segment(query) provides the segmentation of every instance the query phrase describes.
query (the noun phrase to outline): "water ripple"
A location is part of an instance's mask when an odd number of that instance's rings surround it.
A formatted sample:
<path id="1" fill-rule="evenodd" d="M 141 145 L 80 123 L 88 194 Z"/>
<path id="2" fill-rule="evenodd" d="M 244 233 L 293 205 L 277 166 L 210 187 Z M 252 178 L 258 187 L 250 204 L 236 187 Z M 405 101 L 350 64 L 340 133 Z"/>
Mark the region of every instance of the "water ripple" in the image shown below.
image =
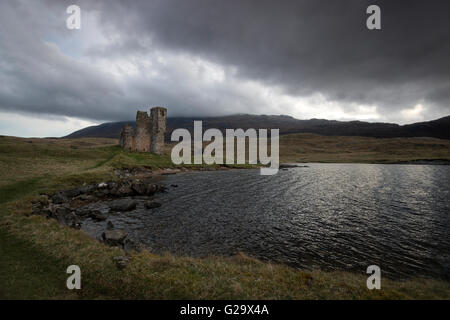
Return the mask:
<path id="1" fill-rule="evenodd" d="M 241 170 L 189 173 L 167 176 L 164 182 L 170 191 L 156 197 L 164 206 L 149 211 L 140 204 L 135 211 L 111 215 L 109 219 L 118 227 L 122 228 L 160 254 L 167 251 L 175 254 L 199 256 L 214 255 L 231 255 L 241 251 L 261 259 L 288 264 L 296 267 L 354 271 L 364 274 L 367 265 L 378 264 L 384 274 L 396 278 L 423 276 L 450 278 L 450 194 L 449 190 L 450 166 L 337 164 L 310 164 L 308 168 L 298 168 L 281 171 L 275 176 L 260 176 L 258 170 Z M 98 237 L 106 223 L 88 222 L 83 228 Z"/>

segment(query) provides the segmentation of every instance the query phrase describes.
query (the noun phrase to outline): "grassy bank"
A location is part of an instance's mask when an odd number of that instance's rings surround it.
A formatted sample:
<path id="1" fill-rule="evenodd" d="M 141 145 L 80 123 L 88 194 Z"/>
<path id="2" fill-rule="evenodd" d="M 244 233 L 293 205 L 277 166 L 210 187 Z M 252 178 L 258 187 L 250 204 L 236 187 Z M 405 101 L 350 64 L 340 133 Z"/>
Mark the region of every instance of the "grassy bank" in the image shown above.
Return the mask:
<path id="1" fill-rule="evenodd" d="M 81 184 L 114 178 L 112 169 L 125 166 L 150 166 L 155 169 L 172 166 L 169 157 L 125 152 L 116 146 L 117 140 L 103 139 L 59 140 L 51 139 L 22 139 L 0 136 L 0 298 L 59 298 L 63 299 L 94 298 L 200 299 L 367 299 L 450 298 L 450 284 L 443 281 L 427 279 L 414 279 L 406 281 L 393 281 L 383 278 L 381 291 L 369 291 L 366 287 L 366 275 L 339 272 L 301 271 L 285 266 L 261 262 L 243 255 L 229 258 L 213 257 L 202 259 L 186 257 L 160 256 L 147 252 L 132 255 L 130 262 L 124 270 L 117 269 L 111 257 L 124 254 L 123 250 L 108 247 L 91 238 L 81 231 L 68 228 L 58 224 L 55 220 L 31 215 L 30 201 L 38 196 L 40 192 L 60 189 Z M 311 161 L 324 152 L 317 137 L 307 135 L 281 138 L 281 161 Z M 449 159 L 449 144 L 433 138 L 432 147 L 428 143 L 414 142 L 415 148 L 423 148 L 423 152 L 417 151 L 416 155 L 422 159 L 437 157 Z M 80 265 L 82 273 L 82 289 L 76 292 L 65 289 L 66 267 L 72 264 Z M 297 158 L 303 150 L 315 150 L 310 157 Z M 352 141 L 352 147 L 341 148 L 343 154 L 350 154 L 356 150 Z M 329 147 L 327 153 L 336 157 L 339 152 L 333 153 Z M 299 149 L 291 140 L 298 140 Z M 423 153 L 429 148 L 435 153 Z M 360 141 L 361 149 L 365 143 Z"/>
<path id="2" fill-rule="evenodd" d="M 384 139 L 364 137 L 353 137 L 323 136 L 312 134 L 291 134 L 280 137 L 280 157 L 282 162 L 315 162 L 338 163 L 388 163 L 411 162 L 419 160 L 441 160 L 450 161 L 450 140 L 446 140 L 431 138 L 394 138 Z"/>

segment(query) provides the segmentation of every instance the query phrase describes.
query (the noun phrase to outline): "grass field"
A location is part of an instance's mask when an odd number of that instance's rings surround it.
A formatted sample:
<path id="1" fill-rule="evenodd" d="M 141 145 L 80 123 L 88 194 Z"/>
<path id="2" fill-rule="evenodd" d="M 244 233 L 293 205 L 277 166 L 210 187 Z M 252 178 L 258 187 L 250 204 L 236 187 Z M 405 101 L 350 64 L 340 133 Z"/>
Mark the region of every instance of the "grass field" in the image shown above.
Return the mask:
<path id="1" fill-rule="evenodd" d="M 116 269 L 111 257 L 125 254 L 122 250 L 105 246 L 82 232 L 59 225 L 55 220 L 31 215 L 30 201 L 38 197 L 39 193 L 114 178 L 112 168 L 140 166 L 149 166 L 156 168 L 173 166 L 168 155 L 160 156 L 122 151 L 114 139 L 81 139 L 71 140 L 49 139 L 25 139 L 0 136 L 0 299 L 78 299 L 97 298 L 194 299 L 386 299 L 435 298 L 450 299 L 450 284 L 444 281 L 428 279 L 414 279 L 403 281 L 382 280 L 382 290 L 372 292 L 366 288 L 366 275 L 339 272 L 303 271 L 281 265 L 260 262 L 244 255 L 229 258 L 221 257 L 210 257 L 202 259 L 168 255 L 160 256 L 147 252 L 132 254 L 130 262 L 124 270 Z M 445 140 L 422 138 L 400 139 L 376 139 L 356 137 L 321 137 L 314 134 L 281 136 L 280 154 L 281 162 L 393 162 L 426 159 L 437 159 L 450 160 L 450 142 Z M 80 265 L 82 273 L 82 290 L 70 291 L 65 286 L 67 276 L 66 267 L 72 264 Z"/>
<path id="2" fill-rule="evenodd" d="M 392 163 L 405 162 L 419 160 L 450 160 L 450 140 L 446 140 L 431 138 L 392 138 L 384 139 L 364 137 L 355 137 L 347 136 L 343 137 L 329 136 L 323 136 L 312 134 L 291 134 L 280 137 L 280 158 L 282 162 L 324 162 L 339 163 L 343 162 L 348 163 Z"/>

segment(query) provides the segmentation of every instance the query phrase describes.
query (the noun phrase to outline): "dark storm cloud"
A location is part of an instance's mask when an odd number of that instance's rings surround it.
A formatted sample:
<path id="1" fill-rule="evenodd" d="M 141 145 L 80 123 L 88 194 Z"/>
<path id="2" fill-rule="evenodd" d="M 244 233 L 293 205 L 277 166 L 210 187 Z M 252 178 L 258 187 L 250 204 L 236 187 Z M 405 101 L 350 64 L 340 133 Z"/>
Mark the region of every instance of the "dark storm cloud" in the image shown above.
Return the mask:
<path id="1" fill-rule="evenodd" d="M 450 109 L 450 1 L 366 1 L 362 0 L 254 1 L 177 0 L 143 1 L 79 1 L 83 12 L 97 12 L 99 26 L 107 41 L 85 48 L 77 57 L 60 48 L 62 36 L 73 36 L 65 27 L 65 8 L 73 1 L 15 2 L 1 4 L 0 78 L 6 85 L 0 91 L 0 109 L 76 116 L 94 119 L 129 119 L 143 100 L 150 105 L 159 104 L 169 106 L 172 115 L 202 114 L 211 115 L 238 112 L 267 113 L 293 113 L 286 105 L 273 106 L 249 86 L 240 84 L 250 80 L 294 97 L 305 97 L 319 93 L 327 100 L 338 104 L 350 115 L 361 105 L 374 105 L 385 120 L 402 121 L 400 111 L 422 103 L 426 109 L 425 120 L 448 114 Z M 187 60 L 196 58 L 221 66 L 225 71 L 224 79 L 213 85 L 186 67 L 187 62 L 176 55 L 185 55 Z M 93 67 L 110 59 L 133 60 L 140 73 L 136 76 L 113 78 Z M 378 4 L 382 11 L 382 31 L 371 31 L 366 28 L 366 9 L 369 4 Z M 168 56 L 169 63 L 159 62 L 160 54 Z M 143 66 L 145 58 L 152 61 L 152 68 Z M 150 79 L 147 74 L 152 70 L 158 75 Z M 50 44 L 38 40 L 47 39 Z"/>
<path id="2" fill-rule="evenodd" d="M 61 53 L 55 45 L 39 40 L 49 38 L 56 25 L 60 28 L 58 22 L 64 21 L 64 16 L 59 15 L 60 19 L 55 18 L 52 11 L 48 12 L 45 7 L 36 3 L 19 2 L 5 2 L 1 4 L 0 18 L 2 31 L 0 38 L 1 49 L 0 54 L 0 77 L 2 85 L 0 92 L 0 107 L 4 110 L 11 111 L 41 113 L 64 115 L 74 115 L 89 118 L 96 117 L 96 111 L 89 107 L 95 106 L 100 110 L 105 106 L 102 97 L 107 96 L 120 99 L 121 89 L 111 81 L 103 76 L 92 71 L 82 63 Z"/>
<path id="3" fill-rule="evenodd" d="M 333 99 L 381 105 L 387 108 L 403 108 L 422 99 L 428 100 L 448 110 L 450 100 L 447 94 L 450 90 L 450 2 L 445 1 L 272 1 L 142 1 L 122 10 L 104 11 L 106 18 L 118 21 L 119 30 L 126 30 L 129 34 L 145 32 L 160 44 L 176 50 L 186 50 L 228 64 L 237 66 L 241 76 L 285 87 L 290 93 L 303 95 L 318 91 Z M 366 17 L 365 10 L 369 4 L 378 4 L 382 10 L 382 31 L 369 31 L 365 25 Z M 127 19 L 119 19 L 124 12 L 134 19 L 132 23 Z"/>

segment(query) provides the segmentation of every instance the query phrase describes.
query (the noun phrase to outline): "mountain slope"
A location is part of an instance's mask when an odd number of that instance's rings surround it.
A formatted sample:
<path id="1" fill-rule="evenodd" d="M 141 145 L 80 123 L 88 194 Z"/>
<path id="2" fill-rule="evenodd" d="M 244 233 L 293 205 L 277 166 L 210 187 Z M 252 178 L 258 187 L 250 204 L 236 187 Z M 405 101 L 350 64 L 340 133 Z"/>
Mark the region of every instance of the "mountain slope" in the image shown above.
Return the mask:
<path id="1" fill-rule="evenodd" d="M 253 128 L 258 129 L 265 128 L 269 129 L 274 128 L 280 128 L 280 134 L 297 133 L 314 133 L 324 135 L 337 136 L 362 136 L 382 138 L 403 137 L 432 137 L 446 139 L 450 139 L 450 116 L 444 117 L 436 120 L 405 125 L 400 125 L 389 123 L 373 123 L 358 121 L 343 121 L 316 119 L 306 120 L 299 120 L 289 116 L 259 115 L 236 115 L 217 117 L 194 118 L 190 117 L 175 117 L 167 119 L 167 131 L 166 138 L 169 139 L 172 131 L 177 128 L 186 128 L 192 132 L 194 120 L 203 120 L 203 130 L 210 128 L 216 128 L 221 130 L 242 128 L 243 129 Z M 111 138 L 119 138 L 122 127 L 128 122 L 135 127 L 135 121 L 126 121 L 122 122 L 111 122 L 85 128 L 74 132 L 64 138 L 96 137 Z"/>

